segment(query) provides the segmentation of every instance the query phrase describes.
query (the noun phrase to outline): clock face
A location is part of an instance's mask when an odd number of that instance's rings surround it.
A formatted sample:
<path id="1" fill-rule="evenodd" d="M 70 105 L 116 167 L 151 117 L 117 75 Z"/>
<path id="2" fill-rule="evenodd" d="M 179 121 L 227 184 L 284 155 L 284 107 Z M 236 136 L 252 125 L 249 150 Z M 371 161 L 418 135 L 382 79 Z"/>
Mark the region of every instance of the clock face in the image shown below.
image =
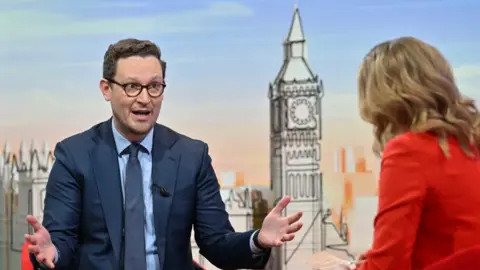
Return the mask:
<path id="1" fill-rule="evenodd" d="M 298 125 L 302 126 L 307 124 L 313 120 L 314 114 L 314 107 L 310 101 L 308 99 L 304 98 L 300 98 L 293 101 L 290 107 L 290 116 L 293 122 Z"/>

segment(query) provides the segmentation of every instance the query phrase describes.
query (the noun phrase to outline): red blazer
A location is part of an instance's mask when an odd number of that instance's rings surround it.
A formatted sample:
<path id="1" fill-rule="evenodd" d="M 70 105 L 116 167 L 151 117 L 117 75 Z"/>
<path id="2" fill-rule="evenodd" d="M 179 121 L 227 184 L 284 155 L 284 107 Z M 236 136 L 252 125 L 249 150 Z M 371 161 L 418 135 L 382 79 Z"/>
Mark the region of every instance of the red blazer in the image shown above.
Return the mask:
<path id="1" fill-rule="evenodd" d="M 22 249 L 21 258 L 21 270 L 34 270 L 33 266 L 30 260 L 30 254 L 28 250 L 28 246 L 29 246 L 28 242 L 25 242 Z"/>
<path id="2" fill-rule="evenodd" d="M 464 270 L 473 269 L 480 269 L 480 245 L 475 247 L 466 249 L 462 251 L 455 253 L 449 257 L 446 258 L 434 264 L 429 266 L 422 270 L 459 270 L 466 269 Z"/>
<path id="3" fill-rule="evenodd" d="M 374 239 L 372 249 L 366 253 L 366 260 L 357 270 L 415 270 L 424 268 L 451 255 L 457 251 L 480 244 L 480 159 L 466 156 L 462 151 L 459 144 L 453 137 L 448 140 L 450 158 L 445 157 L 439 146 L 437 138 L 428 134 L 414 134 L 410 132 L 390 140 L 385 147 L 382 159 L 379 186 L 379 208 L 374 223 Z"/>

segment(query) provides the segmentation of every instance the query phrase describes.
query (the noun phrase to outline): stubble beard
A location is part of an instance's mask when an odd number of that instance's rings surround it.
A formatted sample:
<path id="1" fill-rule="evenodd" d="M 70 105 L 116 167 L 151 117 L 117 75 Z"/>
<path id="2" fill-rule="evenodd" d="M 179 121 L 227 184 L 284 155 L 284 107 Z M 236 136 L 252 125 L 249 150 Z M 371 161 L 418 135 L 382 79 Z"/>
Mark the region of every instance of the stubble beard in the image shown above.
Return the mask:
<path id="1" fill-rule="evenodd" d="M 143 130 L 143 127 L 141 130 L 137 129 L 128 123 L 128 118 L 127 120 L 127 124 L 126 122 L 121 120 L 121 118 L 117 116 L 118 115 L 114 112 L 113 111 L 114 124 L 115 126 L 118 130 L 123 136 L 131 141 L 139 141 L 148 134 L 153 126 L 150 126 L 147 130 Z"/>

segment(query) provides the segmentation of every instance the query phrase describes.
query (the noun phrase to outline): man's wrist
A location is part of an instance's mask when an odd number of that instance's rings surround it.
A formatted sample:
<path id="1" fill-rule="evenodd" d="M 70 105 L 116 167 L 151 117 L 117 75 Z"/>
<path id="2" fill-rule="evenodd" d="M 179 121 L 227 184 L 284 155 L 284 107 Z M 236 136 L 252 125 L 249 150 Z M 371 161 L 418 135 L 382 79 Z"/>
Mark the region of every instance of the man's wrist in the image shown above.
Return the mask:
<path id="1" fill-rule="evenodd" d="M 58 249 L 54 246 L 55 250 L 55 254 L 54 257 L 53 262 L 55 265 L 58 261 L 59 257 L 59 253 Z"/>
<path id="2" fill-rule="evenodd" d="M 258 230 L 254 232 L 252 238 L 253 243 L 256 248 L 262 251 L 264 251 L 268 249 L 268 248 L 265 247 L 261 245 L 260 241 L 259 243 L 259 238 L 260 230 Z"/>

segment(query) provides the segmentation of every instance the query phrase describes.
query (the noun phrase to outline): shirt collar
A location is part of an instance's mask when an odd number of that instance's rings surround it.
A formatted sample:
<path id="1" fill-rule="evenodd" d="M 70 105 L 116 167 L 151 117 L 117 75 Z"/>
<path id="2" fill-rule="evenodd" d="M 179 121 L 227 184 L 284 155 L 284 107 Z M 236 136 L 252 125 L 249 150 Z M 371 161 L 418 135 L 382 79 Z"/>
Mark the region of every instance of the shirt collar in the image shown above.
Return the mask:
<path id="1" fill-rule="evenodd" d="M 118 154 L 122 153 L 127 147 L 131 145 L 132 142 L 131 142 L 122 135 L 120 133 L 116 128 L 114 124 L 114 119 L 112 119 L 112 128 L 114 140 L 116 145 L 117 151 Z M 153 136 L 154 128 L 152 128 L 142 141 L 138 142 L 148 151 L 148 154 L 150 154 L 152 150 L 153 142 Z"/>

